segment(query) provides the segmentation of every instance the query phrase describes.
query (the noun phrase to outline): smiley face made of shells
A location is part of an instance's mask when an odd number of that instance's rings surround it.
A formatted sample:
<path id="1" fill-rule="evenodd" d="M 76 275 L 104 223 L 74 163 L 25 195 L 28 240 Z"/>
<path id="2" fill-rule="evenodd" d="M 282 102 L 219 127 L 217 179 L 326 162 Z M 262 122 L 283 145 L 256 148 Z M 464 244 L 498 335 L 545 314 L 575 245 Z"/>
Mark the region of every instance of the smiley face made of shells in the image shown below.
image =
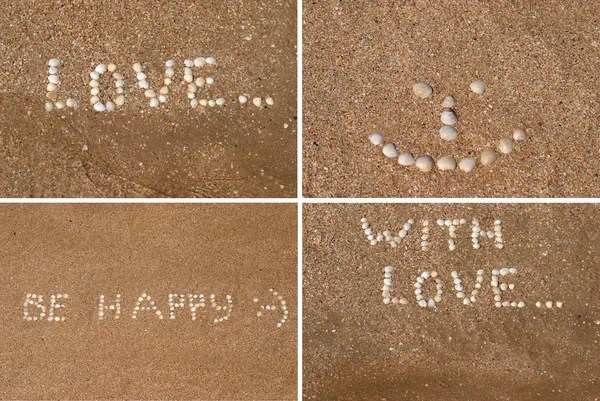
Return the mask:
<path id="1" fill-rule="evenodd" d="M 457 160 L 452 156 L 444 156 L 435 161 L 431 156 L 427 155 L 416 157 L 410 152 L 399 153 L 395 144 L 391 143 L 384 144 L 383 136 L 379 133 L 373 133 L 369 135 L 370 142 L 376 146 L 382 146 L 382 151 L 385 156 L 391 158 L 397 158 L 399 164 L 407 167 L 415 165 L 421 172 L 431 172 L 435 165 L 441 171 L 452 171 L 458 168 L 465 172 L 470 172 L 477 166 L 477 157 L 469 157 L 461 159 L 457 166 Z M 458 123 L 458 118 L 453 108 L 457 105 L 453 96 L 446 96 L 442 104 L 441 121 L 443 125 L 439 131 L 441 138 L 448 141 L 456 139 L 458 132 L 454 126 Z M 514 132 L 512 138 L 507 137 L 500 139 L 497 150 L 502 154 L 507 154 L 513 151 L 514 147 L 513 141 L 524 141 L 527 137 L 523 128 L 517 128 Z M 499 156 L 495 149 L 484 149 L 479 156 L 479 164 L 484 167 L 491 165 Z M 418 83 L 413 85 L 413 91 L 416 96 L 425 99 L 433 93 L 431 86 L 425 83 Z M 470 83 L 471 92 L 482 96 L 486 89 L 486 84 L 480 80 Z"/>

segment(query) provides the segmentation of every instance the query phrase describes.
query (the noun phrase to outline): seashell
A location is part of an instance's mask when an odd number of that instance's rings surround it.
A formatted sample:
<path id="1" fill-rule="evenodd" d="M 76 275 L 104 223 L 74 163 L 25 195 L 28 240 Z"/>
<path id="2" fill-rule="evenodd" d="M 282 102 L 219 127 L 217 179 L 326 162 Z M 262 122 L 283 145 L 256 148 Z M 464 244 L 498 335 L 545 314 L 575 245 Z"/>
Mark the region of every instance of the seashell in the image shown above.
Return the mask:
<path id="1" fill-rule="evenodd" d="M 56 103 L 55 105 L 57 109 L 62 109 L 66 107 L 66 104 L 63 102 L 59 102 L 61 101 L 57 102 Z"/>
<path id="2" fill-rule="evenodd" d="M 60 60 L 53 58 L 54 59 L 49 60 L 48 65 L 51 67 L 59 67 L 60 63 Z"/>
<path id="3" fill-rule="evenodd" d="M 49 77 L 48 75 L 48 80 L 50 83 L 57 84 L 59 83 L 59 77 L 56 75 L 50 75 Z"/>
<path id="4" fill-rule="evenodd" d="M 382 151 L 385 156 L 388 157 L 392 158 L 398 156 L 398 152 L 394 144 L 392 143 L 391 143 L 384 145 Z"/>
<path id="5" fill-rule="evenodd" d="M 113 63 L 109 63 L 107 66 L 107 71 L 112 73 L 113 72 L 117 69 L 117 66 Z"/>
<path id="6" fill-rule="evenodd" d="M 185 60 L 184 61 L 184 65 L 188 68 L 190 68 L 194 66 L 195 64 L 193 60 L 187 59 Z"/>
<path id="7" fill-rule="evenodd" d="M 421 98 L 426 98 L 430 96 L 432 94 L 433 90 L 430 85 L 420 82 L 422 83 L 417 83 L 413 85 L 413 91 L 415 95 Z"/>
<path id="8" fill-rule="evenodd" d="M 224 105 L 226 102 L 227 101 L 223 98 L 219 98 L 216 100 L 216 104 L 220 106 Z"/>
<path id="9" fill-rule="evenodd" d="M 155 98 L 152 98 L 150 101 L 150 105 L 151 107 L 155 107 L 155 108 L 159 106 L 159 100 Z"/>
<path id="10" fill-rule="evenodd" d="M 171 59 L 166 61 L 165 66 L 169 68 L 174 66 L 175 65 L 175 61 Z"/>
<path id="11" fill-rule="evenodd" d="M 105 111 L 106 109 L 105 105 L 100 102 L 96 102 L 93 107 L 96 111 L 101 112 Z"/>
<path id="12" fill-rule="evenodd" d="M 238 99 L 241 104 L 245 104 L 248 100 L 246 96 L 240 95 Z"/>
<path id="13" fill-rule="evenodd" d="M 104 74 L 107 70 L 107 66 L 104 64 L 99 64 L 95 69 L 95 71 L 99 74 Z"/>
<path id="14" fill-rule="evenodd" d="M 192 108 L 196 108 L 198 105 L 198 100 L 196 99 L 192 99 L 190 102 L 190 104 Z"/>
<path id="15" fill-rule="evenodd" d="M 135 63 L 134 65 L 133 63 L 133 68 L 135 72 L 141 72 L 142 70 L 142 65 L 139 63 Z"/>
<path id="16" fill-rule="evenodd" d="M 253 104 L 257 107 L 261 107 L 262 103 L 262 99 L 257 97 L 253 99 Z"/>
<path id="17" fill-rule="evenodd" d="M 57 87 L 57 85 L 52 83 L 49 83 L 47 86 L 47 90 L 48 92 L 52 92 L 56 91 Z"/>
<path id="18" fill-rule="evenodd" d="M 125 82 L 124 81 L 123 79 L 120 79 L 115 82 L 115 86 L 118 87 L 116 88 L 123 87 Z"/>
<path id="19" fill-rule="evenodd" d="M 144 93 L 147 98 L 155 98 L 156 96 L 155 90 L 149 89 L 144 92 L 146 93 Z"/>
<path id="20" fill-rule="evenodd" d="M 206 64 L 216 65 L 217 63 L 216 59 L 214 57 L 210 57 L 206 58 Z"/>
<path id="21" fill-rule="evenodd" d="M 486 89 L 486 84 L 481 80 L 476 80 L 470 84 L 470 87 L 471 91 L 475 93 L 480 95 L 484 93 Z"/>
<path id="22" fill-rule="evenodd" d="M 160 94 L 163 95 L 167 95 L 169 92 L 169 88 L 167 86 L 163 86 L 159 91 Z"/>
<path id="23" fill-rule="evenodd" d="M 440 128 L 439 132 L 442 139 L 451 141 L 456 139 L 458 133 L 456 129 L 453 126 L 449 125 L 445 125 Z"/>
<path id="24" fill-rule="evenodd" d="M 110 102 L 107 102 L 105 107 L 106 109 L 106 111 L 113 111 L 115 108 L 115 104 L 113 102 L 109 101 Z"/>
<path id="25" fill-rule="evenodd" d="M 58 97 L 57 93 L 55 92 L 47 92 L 46 96 L 49 100 L 54 101 L 56 101 Z"/>
<path id="26" fill-rule="evenodd" d="M 196 79 L 195 84 L 199 87 L 205 86 L 204 85 L 206 81 L 203 79 L 205 78 L 200 77 Z"/>
<path id="27" fill-rule="evenodd" d="M 145 89 L 149 89 L 149 83 L 145 80 L 141 80 L 143 81 L 139 81 L 138 84 L 139 87 Z"/>
<path id="28" fill-rule="evenodd" d="M 527 138 L 525 131 L 522 129 L 519 128 L 515 130 L 513 134 L 513 139 L 518 141 L 522 140 L 526 140 Z"/>
<path id="29" fill-rule="evenodd" d="M 211 77 L 207 77 L 206 79 L 206 83 L 209 84 L 209 85 L 214 83 L 214 79 Z"/>
<path id="30" fill-rule="evenodd" d="M 485 150 L 482 152 L 480 157 L 481 163 L 484 167 L 489 165 L 493 163 L 497 158 L 497 155 L 495 151 L 491 150 L 487 149 L 489 150 Z"/>
<path id="31" fill-rule="evenodd" d="M 499 142 L 499 149 L 501 153 L 507 154 L 511 152 L 513 150 L 514 146 L 510 138 L 502 138 Z"/>
<path id="32" fill-rule="evenodd" d="M 136 75 L 136 78 L 140 81 L 146 80 L 147 76 L 146 74 L 142 72 L 138 72 Z"/>
<path id="33" fill-rule="evenodd" d="M 173 77 L 175 73 L 174 69 L 170 67 L 165 70 L 165 75 L 168 77 Z"/>
<path id="34" fill-rule="evenodd" d="M 126 99 L 125 96 L 121 95 L 115 99 L 115 104 L 118 106 L 122 106 L 125 102 Z"/>
<path id="35" fill-rule="evenodd" d="M 94 95 L 99 95 L 100 92 L 100 88 L 98 87 L 92 87 L 90 91 L 91 94 Z"/>
<path id="36" fill-rule="evenodd" d="M 437 166 L 440 170 L 445 171 L 455 170 L 456 168 L 456 162 L 454 158 L 450 156 L 443 156 L 438 160 L 437 165 Z"/>
<path id="37" fill-rule="evenodd" d="M 197 92 L 198 87 L 197 86 L 194 82 L 188 84 L 188 91 L 191 92 L 195 92 L 193 93 Z"/>
<path id="38" fill-rule="evenodd" d="M 94 71 L 93 70 L 90 74 L 90 78 L 93 80 L 99 80 L 100 76 L 100 74 L 98 72 Z"/>
<path id="39" fill-rule="evenodd" d="M 410 166 L 414 164 L 415 164 L 415 160 L 412 154 L 410 153 L 402 153 L 398 158 L 398 163 L 401 165 L 406 166 Z"/>
<path id="40" fill-rule="evenodd" d="M 453 96 L 446 96 L 443 102 L 442 103 L 442 107 L 445 108 L 451 108 L 455 106 L 456 104 L 456 102 Z"/>
<path id="41" fill-rule="evenodd" d="M 459 168 L 465 172 L 469 172 L 473 170 L 476 165 L 476 159 L 474 158 L 463 158 L 459 163 Z"/>
<path id="42" fill-rule="evenodd" d="M 422 156 L 417 159 L 415 163 L 416 167 L 420 170 L 424 172 L 430 172 L 432 169 L 434 165 L 434 161 L 432 157 L 430 156 Z"/>
<path id="43" fill-rule="evenodd" d="M 49 112 L 53 110 L 54 108 L 54 103 L 52 102 L 46 102 L 45 105 L 45 110 Z"/>
<path id="44" fill-rule="evenodd" d="M 373 145 L 380 145 L 383 141 L 383 137 L 381 134 L 377 133 L 373 133 L 369 135 L 369 139 Z M 241 103 L 241 100 L 240 101 Z"/>
<path id="45" fill-rule="evenodd" d="M 213 100 L 209 100 L 208 103 L 209 107 L 214 107 L 216 104 L 217 103 Z"/>
<path id="46" fill-rule="evenodd" d="M 194 65 L 197 67 L 203 67 L 206 63 L 206 59 L 202 57 L 201 57 L 194 59 Z"/>
<path id="47" fill-rule="evenodd" d="M 78 104 L 76 100 L 72 98 L 68 98 L 70 99 L 67 99 L 66 104 L 67 107 L 76 108 L 77 108 Z"/>
<path id="48" fill-rule="evenodd" d="M 265 99 L 266 103 L 271 106 L 274 105 L 274 101 L 273 98 L 269 97 Z"/>
<path id="49" fill-rule="evenodd" d="M 159 101 L 162 103 L 166 102 L 167 98 L 166 96 L 161 94 L 161 95 L 158 96 Z"/>
<path id="50" fill-rule="evenodd" d="M 201 99 L 199 102 L 200 105 L 202 106 L 206 106 L 208 105 L 208 101 L 205 99 Z"/>
<path id="51" fill-rule="evenodd" d="M 58 73 L 58 68 L 54 67 L 49 67 L 48 72 L 50 75 L 54 75 Z"/>
<path id="52" fill-rule="evenodd" d="M 452 125 L 456 124 L 457 120 L 457 117 L 455 112 L 451 109 L 444 109 L 441 114 L 441 120 L 444 124 L 448 125 Z"/>
<path id="53" fill-rule="evenodd" d="M 90 103 L 93 105 L 100 102 L 100 98 L 97 96 L 95 95 L 90 98 Z"/>

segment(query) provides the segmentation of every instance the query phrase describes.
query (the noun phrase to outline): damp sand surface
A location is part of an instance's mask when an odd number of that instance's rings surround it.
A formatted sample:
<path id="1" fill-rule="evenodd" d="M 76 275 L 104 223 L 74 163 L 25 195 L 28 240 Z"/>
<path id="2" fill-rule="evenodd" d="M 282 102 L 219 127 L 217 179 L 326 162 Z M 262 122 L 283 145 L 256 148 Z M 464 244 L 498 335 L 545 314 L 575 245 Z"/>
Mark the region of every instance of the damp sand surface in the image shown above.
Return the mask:
<path id="1" fill-rule="evenodd" d="M 600 273 L 597 267 L 600 260 L 598 226 L 600 222 L 600 209 L 595 205 L 492 205 L 306 205 L 303 212 L 303 375 L 304 399 L 333 400 L 544 400 L 596 399 L 600 373 Z M 492 240 L 481 241 L 482 249 L 472 250 L 469 225 L 459 228 L 456 251 L 448 251 L 448 230 L 443 231 L 434 223 L 438 219 L 465 218 L 470 221 L 476 216 L 484 229 L 491 229 L 496 218 L 502 220 L 504 250 L 495 249 Z M 444 299 L 435 309 L 418 307 L 414 291 L 415 278 L 425 270 L 438 272 L 444 286 Z M 374 231 L 398 231 L 410 217 L 416 221 L 404 241 L 393 251 L 387 244 L 369 245 L 359 221 L 366 216 Z M 515 284 L 515 290 L 502 293 L 503 300 L 525 301 L 524 308 L 495 307 L 490 282 L 492 269 L 518 268 L 518 275 L 499 278 Z M 456 296 L 451 276 L 453 270 L 460 271 L 464 289 L 471 294 L 478 269 L 485 269 L 485 281 L 475 303 L 465 307 Z M 409 299 L 409 305 L 384 305 L 382 295 L 383 267 L 393 265 L 392 295 Z M 420 228 L 423 219 L 429 219 L 431 228 L 430 249 L 424 253 L 421 249 Z M 535 302 L 563 301 L 562 308 L 536 308 Z M 435 295 L 435 285 L 427 280 L 424 285 L 426 298 Z"/>
<path id="2" fill-rule="evenodd" d="M 290 205 L 63 205 L 6 205 L 1 208 L 0 257 L 2 266 L 0 304 L 0 399 L 13 400 L 82 399 L 89 400 L 166 400 L 297 400 L 297 207 Z M 204 293 L 206 300 L 212 292 L 218 305 L 223 305 L 227 294 L 232 295 L 233 307 L 229 320 L 217 324 L 212 321 L 223 312 L 207 307 L 197 311 L 197 320 L 191 321 L 189 310 L 176 308 L 176 319 L 169 319 L 168 297 L 170 293 Z M 27 293 L 42 294 L 47 307 L 50 294 L 69 294 L 58 314 L 67 318 L 64 322 L 23 321 L 23 303 Z M 281 315 L 281 309 L 256 317 L 260 304 L 277 304 L 268 289 L 275 289 L 287 302 L 290 317 L 281 328 L 275 327 Z M 107 310 L 103 321 L 98 320 L 98 296 L 104 294 L 107 307 L 118 293 L 122 295 L 121 319 L 113 320 L 113 311 Z M 138 296 L 145 292 L 150 295 L 165 318 L 160 321 L 152 311 L 139 311 L 135 320 L 131 318 Z M 256 236 L 257 229 L 265 235 Z"/>
<path id="3" fill-rule="evenodd" d="M 0 2 L 3 11 L 0 17 L 0 110 L 0 197 L 294 197 L 296 190 L 296 2 L 279 1 L 251 3 L 241 2 L 130 1 L 125 3 L 86 0 L 77 2 L 45 1 Z M 89 74 L 99 63 L 115 63 L 124 76 L 126 104 L 110 114 L 95 112 L 90 104 Z M 206 68 L 215 83 L 198 91 L 198 99 L 224 97 L 227 101 L 225 106 L 191 108 L 183 78 L 184 60 L 211 56 L 217 59 L 217 67 Z M 175 73 L 166 104 L 157 109 L 151 108 L 136 80 L 132 65 L 137 62 L 143 63 L 150 86 L 161 88 L 168 58 L 176 61 Z M 61 59 L 59 97 L 64 101 L 68 97 L 76 98 L 80 104 L 77 110 L 45 111 L 48 62 L 51 58 Z M 106 75 L 101 81 L 105 101 L 114 94 L 114 84 Z M 263 108 L 252 105 L 252 98 L 263 97 Z M 244 93 L 250 101 L 241 107 L 237 98 Z M 265 107 L 266 97 L 272 97 L 276 105 Z"/>
<path id="4" fill-rule="evenodd" d="M 594 89 L 600 72 L 600 42 L 597 32 L 600 3 L 576 0 L 568 3 L 557 1 L 518 3 L 507 1 L 475 2 L 437 2 L 337 1 L 306 2 L 303 13 L 303 119 L 303 195 L 307 197 L 596 197 L 600 196 L 599 167 L 598 93 Z M 424 174 L 413 167 L 408 169 L 386 156 L 368 141 L 368 134 L 382 132 L 385 141 L 395 143 L 400 153 L 409 152 L 416 156 L 429 154 L 436 160 L 445 155 L 461 158 L 477 156 L 486 148 L 498 148 L 500 138 L 511 136 L 518 127 L 527 128 L 528 140 L 517 143 L 512 154 L 502 155 L 491 167 L 478 166 L 470 174 L 459 171 Z M 441 102 L 448 94 L 456 98 L 458 138 L 450 143 L 439 138 Z M 434 93 L 426 100 L 414 96 L 411 86 L 424 81 L 433 87 Z M 469 84 L 478 79 L 484 80 L 488 88 L 482 96 L 470 93 Z"/>

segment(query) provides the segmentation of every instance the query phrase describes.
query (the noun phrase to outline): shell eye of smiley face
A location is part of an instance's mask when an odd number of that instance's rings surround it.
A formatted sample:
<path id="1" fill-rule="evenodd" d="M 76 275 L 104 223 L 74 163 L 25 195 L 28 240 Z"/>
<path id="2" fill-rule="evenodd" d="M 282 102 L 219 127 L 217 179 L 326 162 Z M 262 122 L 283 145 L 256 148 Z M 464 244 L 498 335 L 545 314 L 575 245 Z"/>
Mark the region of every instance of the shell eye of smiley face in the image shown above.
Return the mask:
<path id="1" fill-rule="evenodd" d="M 369 135 L 370 142 L 376 146 L 382 146 L 382 153 L 389 158 L 397 158 L 399 164 L 406 167 L 416 166 L 421 172 L 431 172 L 436 164 L 439 171 L 454 171 L 458 168 L 465 172 L 471 172 L 478 163 L 476 157 L 464 157 L 457 163 L 458 158 L 451 155 L 442 156 L 436 162 L 432 156 L 428 155 L 415 156 L 412 152 L 399 152 L 394 143 L 384 143 L 383 135 L 379 133 L 373 133 Z M 528 139 L 524 128 L 517 128 L 513 133 L 512 138 L 506 137 L 499 140 L 497 151 L 489 148 L 482 151 L 479 156 L 479 164 L 483 167 L 487 167 L 496 161 L 498 154 L 510 154 L 515 147 L 513 141 L 523 141 Z M 441 104 L 442 108 L 440 119 L 443 124 L 439 131 L 441 139 L 451 142 L 457 138 L 458 132 L 455 126 L 458 122 L 458 117 L 454 109 L 457 103 L 453 96 L 446 96 Z M 434 89 L 426 83 L 421 82 L 413 85 L 413 92 L 417 97 L 425 99 L 432 95 Z M 476 80 L 470 84 L 470 90 L 477 95 L 483 95 L 488 87 L 483 80 Z"/>

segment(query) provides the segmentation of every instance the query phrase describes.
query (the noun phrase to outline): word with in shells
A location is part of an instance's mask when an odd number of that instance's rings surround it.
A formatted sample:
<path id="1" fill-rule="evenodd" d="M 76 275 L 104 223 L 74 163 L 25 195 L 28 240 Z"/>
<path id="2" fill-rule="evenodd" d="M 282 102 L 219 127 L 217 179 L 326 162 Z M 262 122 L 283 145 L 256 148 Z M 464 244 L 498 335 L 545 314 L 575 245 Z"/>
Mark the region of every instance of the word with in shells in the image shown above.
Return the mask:
<path id="1" fill-rule="evenodd" d="M 397 159 L 399 164 L 406 167 L 415 166 L 422 172 L 431 172 L 435 165 L 441 171 L 454 171 L 458 168 L 467 173 L 473 170 L 477 164 L 477 157 L 464 157 L 457 163 L 458 159 L 451 155 L 442 156 L 436 162 L 431 155 L 423 155 L 416 157 L 410 152 L 399 152 L 395 144 L 391 143 L 384 144 L 383 134 L 373 133 L 368 136 L 370 141 L 374 146 L 382 146 L 382 153 L 389 158 Z M 459 133 L 457 129 L 458 117 L 454 109 L 457 104 L 456 99 L 452 96 L 446 96 L 441 104 L 442 108 L 440 119 L 443 124 L 439 131 L 441 139 L 447 141 L 452 141 L 456 139 Z M 502 154 L 508 154 L 512 152 L 515 146 L 513 141 L 523 141 L 527 139 L 526 131 L 522 128 L 516 128 L 511 137 L 505 137 L 499 140 L 497 149 L 485 149 L 481 151 L 479 158 L 479 164 L 484 167 L 489 166 L 497 160 L 498 156 L 497 150 Z M 426 83 L 418 83 L 413 86 L 413 93 L 418 97 L 424 99 L 430 97 L 434 89 Z M 470 83 L 470 90 L 477 95 L 482 96 L 488 87 L 481 79 Z"/>
<path id="2" fill-rule="evenodd" d="M 364 235 L 371 245 L 376 245 L 380 243 L 386 243 L 392 248 L 396 248 L 409 234 L 413 229 L 415 222 L 413 219 L 409 219 L 397 233 L 390 230 L 385 230 L 381 232 L 377 232 L 372 229 L 367 218 L 363 217 L 361 220 L 361 224 Z M 492 226 L 487 230 L 482 227 L 478 219 L 472 218 L 470 225 L 470 232 L 472 248 L 477 250 L 481 248 L 482 241 L 487 240 L 492 241 L 497 249 L 504 249 L 504 244 L 502 229 L 502 222 L 499 220 L 495 220 Z M 461 218 L 456 218 L 452 219 L 439 219 L 435 222 L 443 234 L 446 230 L 448 234 L 448 249 L 453 252 L 457 246 L 458 231 L 462 226 L 467 225 L 467 219 Z M 429 220 L 422 220 L 420 243 L 422 251 L 427 251 L 431 245 L 431 228 Z"/>
<path id="3" fill-rule="evenodd" d="M 99 64 L 90 74 L 90 103 L 96 112 L 109 112 L 121 107 L 126 103 L 125 88 L 125 76 L 117 71 L 118 67 L 113 63 Z M 212 96 L 209 89 L 215 82 L 214 77 L 195 75 L 193 68 L 207 70 L 209 74 L 216 72 L 217 60 L 213 57 L 199 57 L 193 60 L 186 59 L 183 64 L 183 80 L 187 85 L 187 97 L 192 108 L 223 106 L 227 103 L 226 97 Z M 165 64 L 166 68 L 164 74 L 163 85 L 159 88 L 151 87 L 148 81 L 148 76 L 144 71 L 145 67 L 140 63 L 133 64 L 133 69 L 140 93 L 148 99 L 150 107 L 156 108 L 168 101 L 169 91 L 175 75 L 175 60 L 168 60 Z M 80 101 L 71 97 L 59 97 L 60 82 L 59 69 L 62 61 L 54 58 L 48 62 L 47 90 L 45 108 L 48 112 L 70 108 L 77 109 Z M 106 73 L 111 74 L 115 86 L 114 98 L 102 95 L 101 77 Z M 274 105 L 274 100 L 271 96 L 264 98 L 256 96 L 252 100 L 253 105 L 260 109 Z M 246 93 L 238 96 L 238 101 L 240 105 L 246 104 L 251 96 Z"/>
<path id="4" fill-rule="evenodd" d="M 135 319 L 154 316 L 160 320 L 166 318 L 173 320 L 179 316 L 183 318 L 188 317 L 194 321 L 198 319 L 198 313 L 204 312 L 216 324 L 230 320 L 234 308 L 233 297 L 228 294 L 218 302 L 216 294 L 205 295 L 201 293 L 174 293 L 168 294 L 166 306 L 167 314 L 163 314 L 156 300 L 149 294 L 144 292 L 137 298 L 135 303 L 128 310 L 129 314 L 123 313 L 123 297 L 118 293 L 109 301 L 103 293 L 98 296 L 97 320 L 118 320 L 125 316 Z M 23 320 L 30 322 L 63 322 L 67 320 L 66 311 L 69 294 L 51 294 L 47 304 L 43 295 L 34 293 L 27 293 L 23 305 Z M 288 318 L 288 310 L 286 300 L 275 290 L 270 288 L 268 297 L 264 297 L 270 302 L 258 306 L 258 310 L 252 314 L 260 318 L 268 313 L 280 316 L 275 326 L 281 328 Z M 259 303 L 260 299 L 256 296 L 252 302 Z"/>
<path id="5" fill-rule="evenodd" d="M 437 271 L 423 271 L 416 279 L 414 283 L 416 301 L 419 306 L 434 308 L 440 303 L 444 301 L 443 282 Z M 522 300 L 507 300 L 508 292 L 515 289 L 515 284 L 507 282 L 509 275 L 517 275 L 519 271 L 515 268 L 492 269 L 489 285 L 494 295 L 494 305 L 499 308 L 504 307 L 523 308 L 527 304 Z M 456 298 L 460 300 L 462 305 L 467 306 L 475 304 L 483 289 L 485 278 L 485 270 L 479 268 L 469 296 L 463 282 L 460 272 L 456 271 L 451 272 Z M 393 296 L 393 273 L 395 269 L 391 266 L 385 266 L 383 270 L 384 276 L 382 290 L 383 304 L 405 305 L 409 304 L 408 298 L 401 295 Z M 547 300 L 543 301 L 537 301 L 535 305 L 539 308 L 544 306 L 549 309 L 555 307 L 562 308 L 564 302 L 558 301 Z M 436 291 L 434 295 L 426 293 L 427 281 L 434 281 Z"/>

